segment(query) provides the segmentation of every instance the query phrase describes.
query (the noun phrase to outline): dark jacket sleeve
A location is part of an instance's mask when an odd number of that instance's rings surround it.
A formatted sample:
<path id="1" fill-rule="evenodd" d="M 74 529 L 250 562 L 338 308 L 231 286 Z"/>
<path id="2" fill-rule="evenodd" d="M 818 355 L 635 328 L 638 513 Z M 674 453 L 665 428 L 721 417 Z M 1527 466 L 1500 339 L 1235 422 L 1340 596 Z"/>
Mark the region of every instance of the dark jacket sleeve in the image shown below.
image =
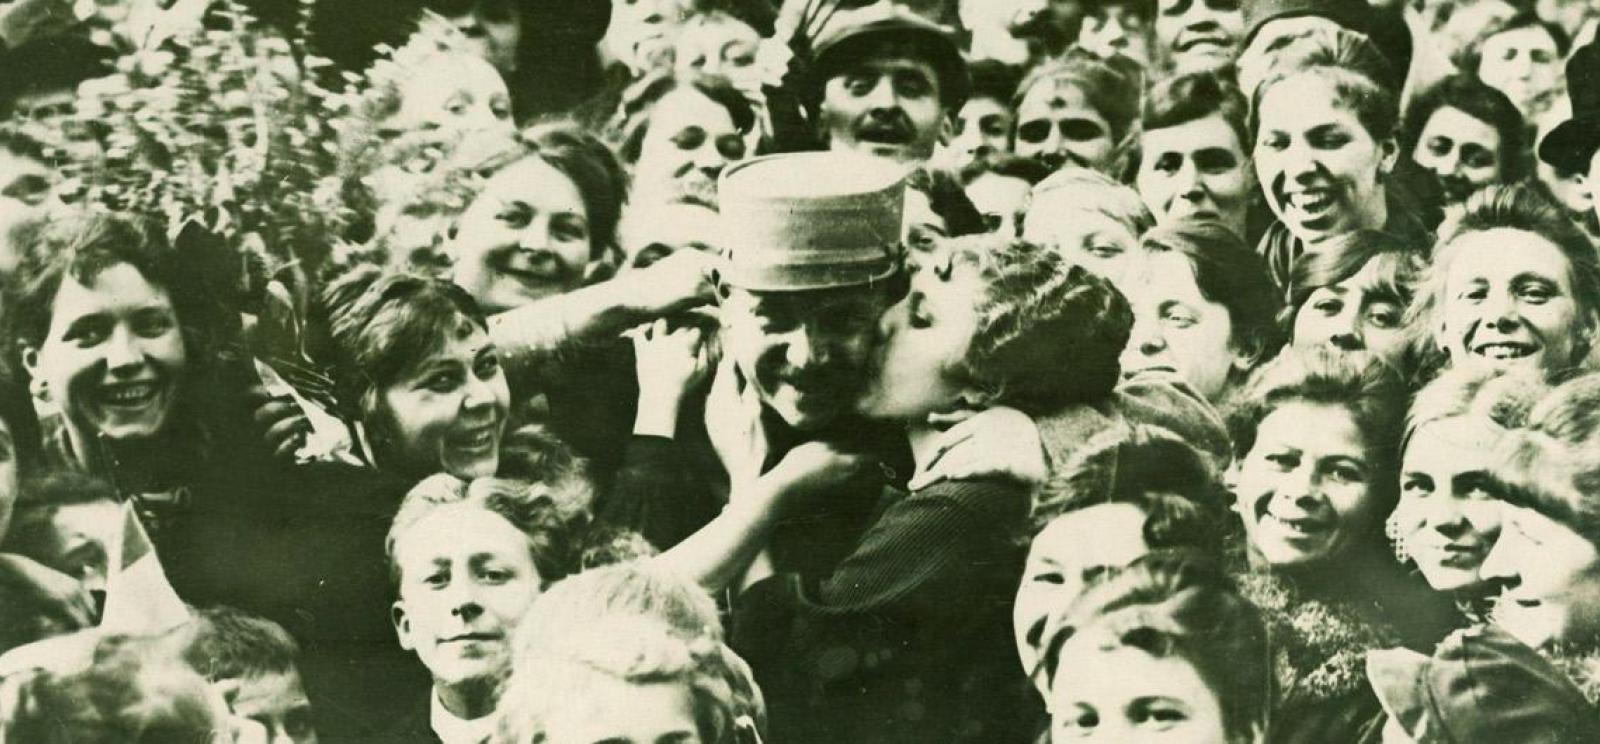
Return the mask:
<path id="1" fill-rule="evenodd" d="M 1022 488 L 998 481 L 942 483 L 890 504 L 864 535 L 855 550 L 827 576 L 780 573 L 751 586 L 740 599 L 741 609 L 751 610 L 739 624 L 749 637 L 788 647 L 782 653 L 808 668 L 841 644 L 856 648 L 859 656 L 899 642 L 889 636 L 900 621 L 909 621 L 922 630 L 946 621 L 953 622 L 970 615 L 973 602 L 987 591 L 985 580 L 1011 557 L 994 552 L 1010 519 L 1020 521 L 1026 510 L 1026 498 Z"/>

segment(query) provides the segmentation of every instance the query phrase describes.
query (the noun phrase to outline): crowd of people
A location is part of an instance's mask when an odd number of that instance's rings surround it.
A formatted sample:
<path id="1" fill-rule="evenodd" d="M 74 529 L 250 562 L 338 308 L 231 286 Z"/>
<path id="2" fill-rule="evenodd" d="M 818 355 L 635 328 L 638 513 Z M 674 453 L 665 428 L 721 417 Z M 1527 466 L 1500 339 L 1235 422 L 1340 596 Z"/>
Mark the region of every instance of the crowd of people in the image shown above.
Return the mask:
<path id="1" fill-rule="evenodd" d="M 814 743 L 1551 744 L 1600 742 L 1600 7 L 1587 0 L 166 0 L 11 0 L 0 5 L 0 460 L 0 742 L 31 744 L 438 742 L 443 744 Z"/>

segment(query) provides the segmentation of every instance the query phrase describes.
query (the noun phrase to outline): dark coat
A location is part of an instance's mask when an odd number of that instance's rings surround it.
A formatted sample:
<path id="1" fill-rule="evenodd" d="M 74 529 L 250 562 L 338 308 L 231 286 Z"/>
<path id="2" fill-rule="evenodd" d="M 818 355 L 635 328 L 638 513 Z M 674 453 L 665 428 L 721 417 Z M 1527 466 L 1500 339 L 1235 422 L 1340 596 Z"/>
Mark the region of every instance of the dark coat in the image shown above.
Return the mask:
<path id="1" fill-rule="evenodd" d="M 734 602 L 733 646 L 751 663 L 768 704 L 772 740 L 778 744 L 822 742 L 1026 742 L 1033 719 L 1023 714 L 1026 692 L 1010 631 L 1010 608 L 1022 565 L 1018 535 L 1030 505 L 1027 490 L 1009 482 L 985 480 L 942 483 L 912 494 L 889 487 L 874 514 L 870 514 L 845 557 L 824 570 L 788 570 L 776 556 L 778 573 L 753 585 Z"/>

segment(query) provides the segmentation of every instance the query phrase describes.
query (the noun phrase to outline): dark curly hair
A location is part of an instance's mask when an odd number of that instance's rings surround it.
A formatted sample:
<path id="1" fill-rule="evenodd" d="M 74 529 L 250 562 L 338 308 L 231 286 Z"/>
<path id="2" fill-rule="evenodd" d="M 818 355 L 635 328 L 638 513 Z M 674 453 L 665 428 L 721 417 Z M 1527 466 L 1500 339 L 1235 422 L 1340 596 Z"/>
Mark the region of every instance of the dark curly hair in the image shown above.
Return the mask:
<path id="1" fill-rule="evenodd" d="M 334 385 L 334 395 L 344 417 L 351 421 L 364 420 L 376 412 L 377 392 L 393 382 L 411 363 L 433 351 L 461 331 L 463 322 L 486 332 L 486 319 L 471 296 L 457 285 L 441 279 L 401 273 L 387 273 L 375 267 L 362 267 L 345 274 L 324 289 L 321 306 L 327 317 L 325 361 L 330 366 Z"/>
<path id="2" fill-rule="evenodd" d="M 1182 219 L 1158 225 L 1142 236 L 1141 245 L 1149 253 L 1169 253 L 1181 256 L 1189 263 L 1198 289 L 1203 299 L 1223 305 L 1229 314 L 1232 331 L 1231 344 L 1235 349 L 1248 353 L 1258 362 L 1272 358 L 1284 344 L 1285 333 L 1274 321 L 1282 305 L 1262 257 L 1229 229 L 1215 222 Z"/>
<path id="3" fill-rule="evenodd" d="M 1531 151 L 1527 127 L 1520 112 L 1504 93 L 1487 85 L 1473 75 L 1457 74 L 1445 78 L 1413 97 L 1403 117 L 1400 142 L 1402 151 L 1408 154 L 1414 152 L 1429 121 L 1442 108 L 1453 108 L 1493 127 L 1499 136 L 1498 158 L 1501 184 L 1520 182 L 1532 172 Z"/>
<path id="4" fill-rule="evenodd" d="M 1150 549 L 1188 547 L 1220 560 L 1231 521 L 1227 512 L 1229 499 L 1215 466 L 1207 456 L 1168 430 L 1153 426 L 1135 425 L 1107 429 L 1076 448 L 1067 462 L 1055 470 L 1034 499 L 1031 516 L 1035 534 L 1060 516 L 1101 504 L 1133 504 L 1145 514 L 1143 537 Z"/>
<path id="5" fill-rule="evenodd" d="M 994 392 L 998 403 L 1013 406 L 1032 415 L 1047 414 L 1073 404 L 1102 402 L 1110 395 L 1120 376 L 1119 356 L 1130 335 L 1133 319 L 1129 303 L 1109 281 L 1067 260 L 1054 250 L 1023 240 L 1009 240 L 995 236 L 977 236 L 951 241 L 952 260 L 975 261 L 985 276 L 985 295 L 977 301 L 978 325 L 961 366 L 971 381 Z"/>

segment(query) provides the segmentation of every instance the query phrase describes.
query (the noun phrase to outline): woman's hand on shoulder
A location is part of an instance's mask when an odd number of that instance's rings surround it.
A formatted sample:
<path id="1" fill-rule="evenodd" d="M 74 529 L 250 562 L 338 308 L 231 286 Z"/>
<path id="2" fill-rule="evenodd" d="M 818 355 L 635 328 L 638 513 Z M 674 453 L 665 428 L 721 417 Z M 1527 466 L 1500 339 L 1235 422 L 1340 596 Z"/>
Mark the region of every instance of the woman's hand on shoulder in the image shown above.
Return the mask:
<path id="1" fill-rule="evenodd" d="M 1050 468 L 1038 428 L 1033 419 L 1017 409 L 1000 406 L 976 412 L 964 412 L 942 416 L 931 423 L 950 426 L 940 435 L 928 465 L 915 475 L 907 486 L 912 490 L 920 490 L 944 481 L 988 477 L 1004 477 L 1029 485 L 1042 484 L 1049 476 Z"/>

